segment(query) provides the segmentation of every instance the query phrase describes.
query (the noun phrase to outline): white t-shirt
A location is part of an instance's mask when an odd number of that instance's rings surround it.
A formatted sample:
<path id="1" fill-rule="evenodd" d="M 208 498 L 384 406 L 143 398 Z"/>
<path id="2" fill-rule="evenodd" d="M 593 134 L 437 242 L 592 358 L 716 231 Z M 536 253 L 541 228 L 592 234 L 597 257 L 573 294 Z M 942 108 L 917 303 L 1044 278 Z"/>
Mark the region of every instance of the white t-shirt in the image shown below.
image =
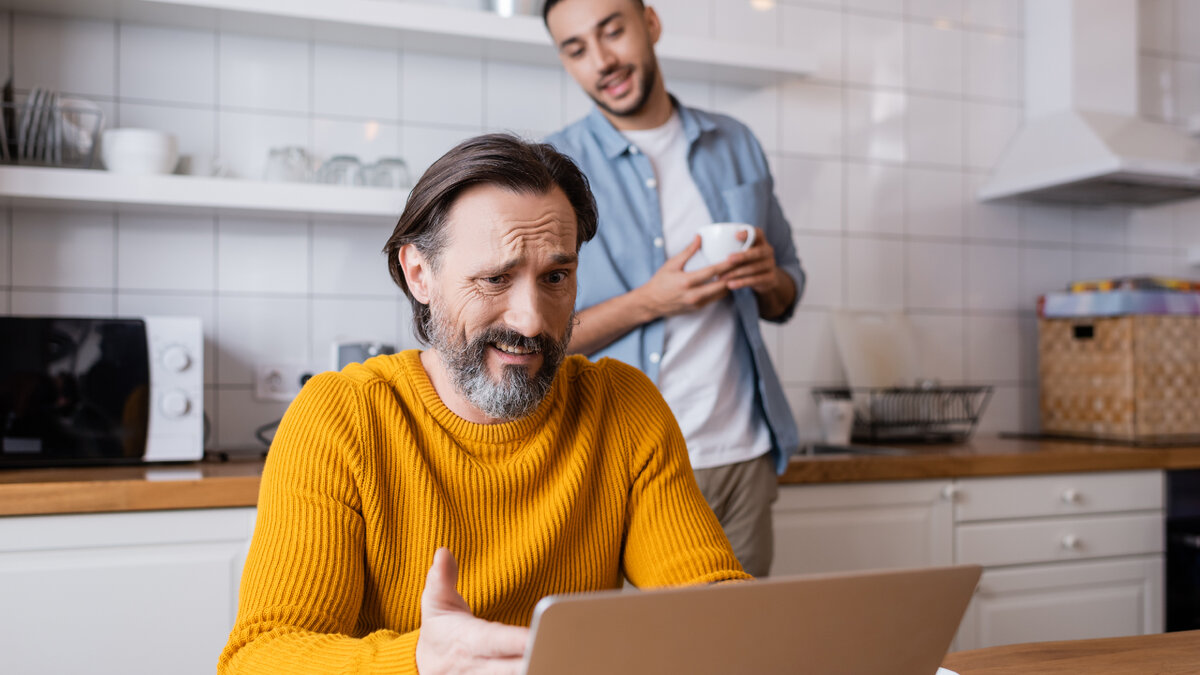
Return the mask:
<path id="1" fill-rule="evenodd" d="M 728 296 L 695 312 L 669 317 L 665 320 L 663 353 L 660 365 L 659 388 L 681 427 L 693 468 L 710 468 L 752 459 L 770 451 L 770 431 L 755 402 L 756 386 L 749 346 L 741 335 L 732 298 Z M 685 249 L 697 235 L 700 228 L 714 222 L 692 177 L 687 162 L 688 143 L 679 116 L 674 113 L 665 125 L 654 129 L 621 132 L 650 160 L 655 172 L 661 212 L 666 256 L 670 258 Z M 712 264 L 699 252 L 687 262 L 684 269 L 695 269 Z"/>

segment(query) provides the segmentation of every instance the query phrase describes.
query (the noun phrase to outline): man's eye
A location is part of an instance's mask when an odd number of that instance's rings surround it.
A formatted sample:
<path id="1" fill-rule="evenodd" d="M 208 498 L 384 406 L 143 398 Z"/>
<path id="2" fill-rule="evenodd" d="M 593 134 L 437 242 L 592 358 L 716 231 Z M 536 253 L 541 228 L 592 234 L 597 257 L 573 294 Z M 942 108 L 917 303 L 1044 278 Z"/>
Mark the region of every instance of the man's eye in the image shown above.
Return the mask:
<path id="1" fill-rule="evenodd" d="M 584 53 L 582 49 L 577 49 L 575 50 L 571 50 L 566 53 L 568 58 L 575 59 L 580 58 Z"/>
<path id="2" fill-rule="evenodd" d="M 567 280 L 568 276 L 567 272 L 563 271 L 557 271 L 550 273 L 547 277 L 548 281 L 553 284 L 558 284 L 563 282 Z"/>
<path id="3" fill-rule="evenodd" d="M 485 282 L 492 285 L 498 285 L 503 283 L 506 277 L 502 276 L 492 276 L 484 278 Z"/>
<path id="4" fill-rule="evenodd" d="M 623 27 L 621 28 L 617 28 L 609 31 L 605 33 L 605 36 L 609 38 L 615 38 L 620 36 L 623 32 Z"/>

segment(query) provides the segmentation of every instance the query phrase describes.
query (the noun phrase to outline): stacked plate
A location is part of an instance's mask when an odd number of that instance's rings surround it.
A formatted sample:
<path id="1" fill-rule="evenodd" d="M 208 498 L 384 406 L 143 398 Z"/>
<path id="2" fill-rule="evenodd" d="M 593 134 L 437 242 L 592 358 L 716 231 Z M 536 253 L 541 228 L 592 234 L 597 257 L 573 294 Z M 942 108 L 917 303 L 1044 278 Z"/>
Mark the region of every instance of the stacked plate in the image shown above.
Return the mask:
<path id="1" fill-rule="evenodd" d="M 6 163 L 86 167 L 90 166 L 98 131 L 103 117 L 100 108 L 91 101 L 62 97 L 57 92 L 35 86 L 23 102 L 5 103 L 3 107 L 3 121 L 0 125 L 0 155 Z"/>

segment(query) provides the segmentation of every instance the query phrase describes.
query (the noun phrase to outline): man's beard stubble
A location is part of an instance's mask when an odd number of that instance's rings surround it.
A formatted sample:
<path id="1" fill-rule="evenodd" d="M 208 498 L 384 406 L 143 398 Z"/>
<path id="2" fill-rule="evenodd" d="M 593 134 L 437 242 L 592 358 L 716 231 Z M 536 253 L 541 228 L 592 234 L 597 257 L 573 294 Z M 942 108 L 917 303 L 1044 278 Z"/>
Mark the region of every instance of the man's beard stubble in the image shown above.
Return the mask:
<path id="1" fill-rule="evenodd" d="M 503 326 L 492 326 L 471 338 L 456 334 L 437 302 L 431 302 L 428 332 L 431 347 L 439 353 L 458 391 L 472 404 L 491 418 L 509 422 L 532 414 L 550 390 L 556 373 L 566 354 L 574 323 L 574 313 L 569 321 L 563 338 L 559 341 L 543 334 L 529 338 Z M 486 357 L 488 348 L 492 343 L 501 343 L 518 348 L 537 350 L 542 356 L 542 364 L 531 377 L 523 366 L 503 365 L 499 381 L 494 380 L 488 370 Z"/>
<path id="2" fill-rule="evenodd" d="M 641 90 L 637 100 L 629 108 L 618 110 L 605 103 L 597 95 L 588 94 L 595 104 L 607 112 L 618 117 L 629 117 L 639 114 L 646 105 L 650 98 L 658 75 L 658 71 L 655 60 L 651 60 L 644 64 L 640 71 L 642 75 L 639 79 L 638 84 Z M 601 80 L 609 74 L 604 72 L 601 76 Z"/>

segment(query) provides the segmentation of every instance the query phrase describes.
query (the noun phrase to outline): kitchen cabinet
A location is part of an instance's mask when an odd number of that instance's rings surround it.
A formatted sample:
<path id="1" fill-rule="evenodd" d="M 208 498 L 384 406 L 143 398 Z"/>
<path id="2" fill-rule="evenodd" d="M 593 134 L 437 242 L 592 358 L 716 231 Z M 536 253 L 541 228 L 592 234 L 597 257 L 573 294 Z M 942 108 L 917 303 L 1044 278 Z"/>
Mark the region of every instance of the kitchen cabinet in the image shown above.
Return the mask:
<path id="1" fill-rule="evenodd" d="M 227 508 L 142 512 L 3 517 L 0 522 L 0 673 L 212 673 L 235 616 L 238 585 L 254 524 L 255 508 Z"/>
<path id="2" fill-rule="evenodd" d="M 1164 576 L 1163 475 L 1160 471 L 1090 473 L 958 480 L 954 487 L 955 539 L 954 563 L 978 563 L 986 567 L 978 589 L 964 617 L 955 645 L 959 651 L 1020 642 L 1112 637 L 1159 632 L 1163 629 Z"/>
<path id="3" fill-rule="evenodd" d="M 953 528 L 952 482 L 948 480 L 932 480 L 818 485 L 781 485 L 773 511 L 776 551 L 771 573 L 777 575 L 945 565 L 951 564 Z"/>
<path id="4" fill-rule="evenodd" d="M 814 485 L 782 485 L 774 508 L 775 554 L 772 574 L 779 575 L 974 563 L 985 567 L 980 585 L 965 614 L 953 650 L 973 649 L 1019 642 L 1110 637 L 1161 632 L 1164 625 L 1164 495 L 1162 471 L 1124 471 L 916 481 L 887 481 Z"/>

